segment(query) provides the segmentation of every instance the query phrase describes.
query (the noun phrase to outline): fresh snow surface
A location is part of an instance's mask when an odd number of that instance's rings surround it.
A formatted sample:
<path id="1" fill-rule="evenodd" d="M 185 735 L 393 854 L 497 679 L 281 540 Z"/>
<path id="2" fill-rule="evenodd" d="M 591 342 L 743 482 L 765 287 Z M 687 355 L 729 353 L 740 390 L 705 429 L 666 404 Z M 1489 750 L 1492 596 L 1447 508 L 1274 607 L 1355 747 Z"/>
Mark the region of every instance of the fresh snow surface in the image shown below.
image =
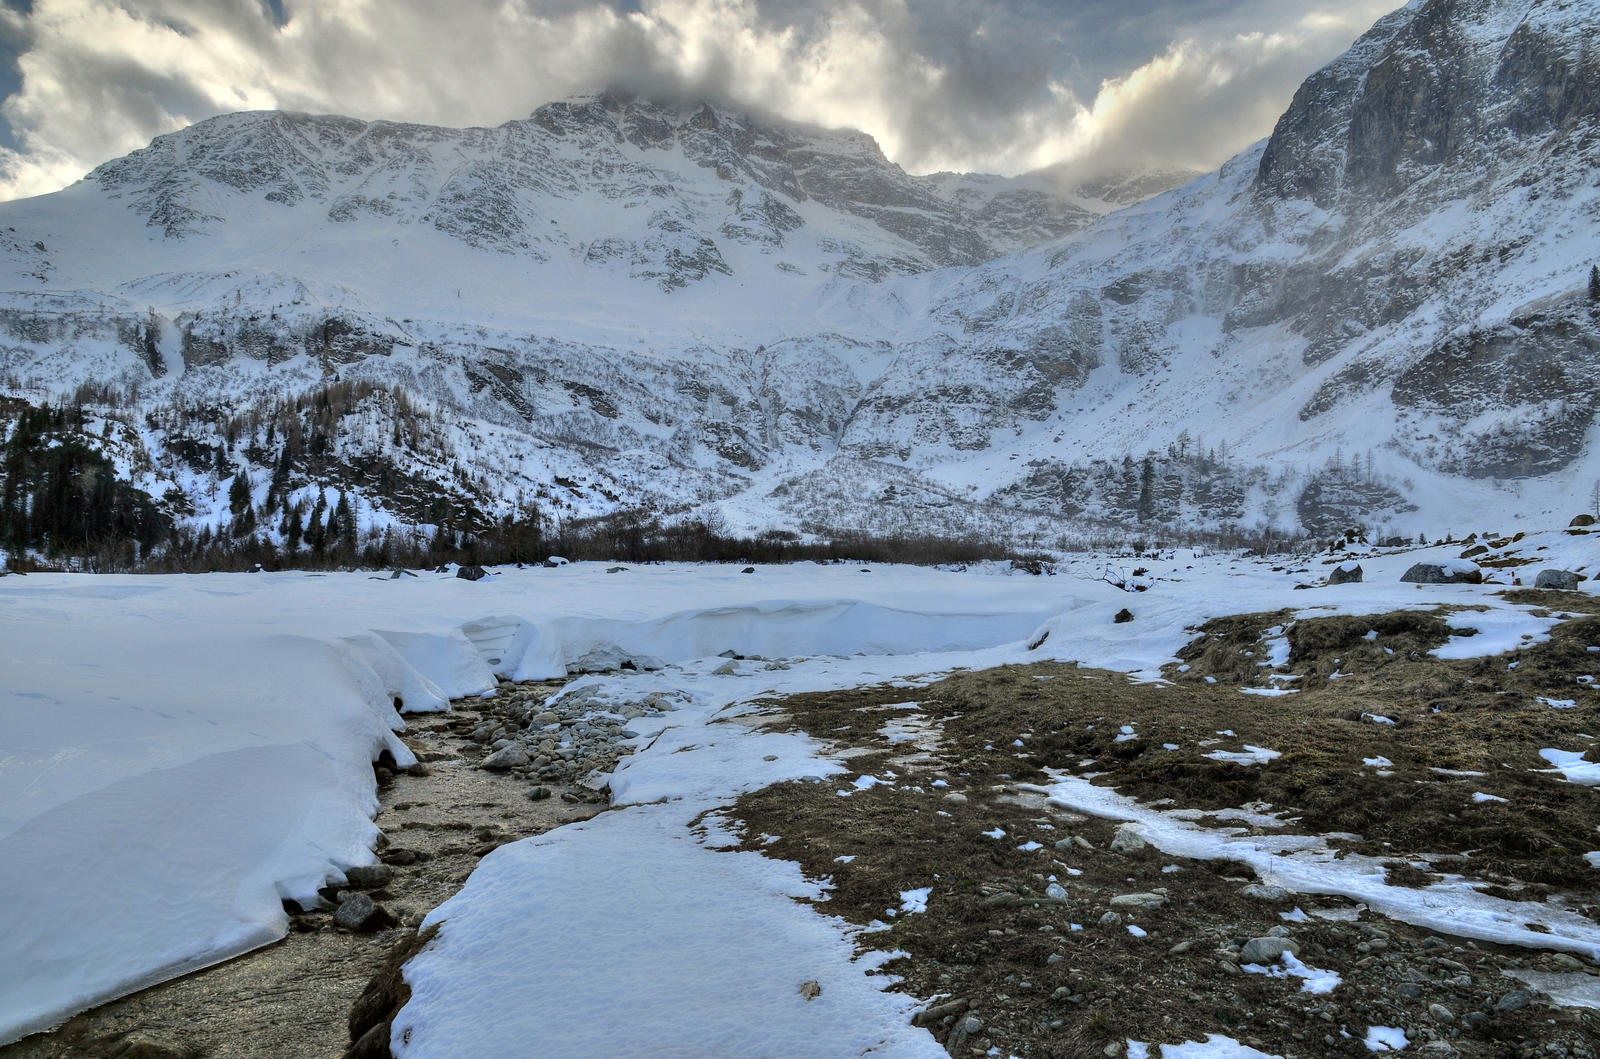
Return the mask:
<path id="1" fill-rule="evenodd" d="M 1370 1052 L 1383 1052 L 1404 1050 L 1410 1043 L 1403 1029 L 1381 1026 L 1370 1026 L 1363 1042 Z"/>
<path id="2" fill-rule="evenodd" d="M 0 1042 L 43 1028 L 84 1007 L 272 941 L 285 931 L 281 897 L 306 898 L 347 867 L 372 861 L 374 790 L 370 761 L 386 749 L 406 761 L 394 705 L 432 710 L 508 679 L 561 676 L 568 662 L 594 650 L 660 659 L 662 671 L 581 677 L 585 689 L 619 701 L 670 692 L 680 709 L 635 723 L 644 747 L 610 778 L 615 812 L 501 849 L 485 859 L 461 892 L 432 914 L 441 934 L 407 969 L 414 996 L 394 1025 L 398 1056 L 510 1053 L 535 1037 L 583 1052 L 598 1024 L 647 1035 L 651 1055 L 749 1051 L 753 1040 L 770 1054 L 940 1055 L 930 1036 L 906 1026 L 915 999 L 885 992 L 872 957 L 854 958 L 855 928 L 792 899 L 825 897 L 827 880 L 805 880 L 793 865 L 735 851 L 718 811 L 744 791 L 796 777 L 847 786 L 855 776 L 808 739 L 729 724 L 764 696 L 884 683 L 913 690 L 954 669 L 1053 659 L 1122 670 L 1151 681 L 1206 618 L 1244 611 L 1361 614 L 1444 603 L 1479 606 L 1507 627 L 1537 628 L 1537 621 L 1480 586 L 1402 586 L 1394 579 L 1415 556 L 1366 557 L 1366 583 L 1294 592 L 1294 576 L 1236 556 L 1181 552 L 1151 565 L 1151 590 L 1133 597 L 1097 579 L 1105 559 L 1068 560 L 1060 577 L 1028 577 L 991 565 L 960 572 L 878 566 L 869 579 L 850 566 L 769 567 L 752 576 L 719 566 L 642 566 L 608 577 L 603 563 L 505 572 L 475 584 L 440 573 L 397 579 L 299 573 L 173 577 L 37 575 L 0 579 L 0 886 L 9 897 L 0 928 Z M 1488 940 L 1593 954 L 1600 950 L 1594 927 L 1546 906 L 1500 902 L 1453 881 L 1423 891 L 1383 886 L 1380 866 L 1331 854 L 1316 837 L 1230 837 L 1068 778 L 1050 790 L 1061 803 L 1131 821 L 1147 839 L 1177 855 L 1234 857 L 1299 892 L 1350 894 L 1379 912 Z M 63 871 L 94 850 L 93 870 Z M 808 1002 L 799 987 L 812 980 L 823 990 Z M 728 674 L 721 652 L 746 655 Z M 1112 621 L 1131 602 L 1136 621 Z"/>

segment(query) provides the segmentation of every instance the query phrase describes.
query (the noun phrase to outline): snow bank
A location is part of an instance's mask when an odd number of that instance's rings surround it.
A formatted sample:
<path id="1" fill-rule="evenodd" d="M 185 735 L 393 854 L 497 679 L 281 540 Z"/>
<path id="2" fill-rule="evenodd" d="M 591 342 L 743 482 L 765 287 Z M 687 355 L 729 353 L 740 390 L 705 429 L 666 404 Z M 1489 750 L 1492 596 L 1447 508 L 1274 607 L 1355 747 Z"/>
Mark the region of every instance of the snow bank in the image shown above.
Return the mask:
<path id="1" fill-rule="evenodd" d="M 0 1042 L 44 1028 L 77 1010 L 275 940 L 288 929 L 282 898 L 313 902 L 317 886 L 346 866 L 370 862 L 377 802 L 370 762 L 385 749 L 406 765 L 412 758 L 390 729 L 399 725 L 389 686 L 352 651 L 297 637 L 184 634 L 176 642 L 167 630 L 98 627 L 82 619 L 7 628 L 7 683 L 0 702 L 0 891 L 8 895 L 0 914 Z"/>

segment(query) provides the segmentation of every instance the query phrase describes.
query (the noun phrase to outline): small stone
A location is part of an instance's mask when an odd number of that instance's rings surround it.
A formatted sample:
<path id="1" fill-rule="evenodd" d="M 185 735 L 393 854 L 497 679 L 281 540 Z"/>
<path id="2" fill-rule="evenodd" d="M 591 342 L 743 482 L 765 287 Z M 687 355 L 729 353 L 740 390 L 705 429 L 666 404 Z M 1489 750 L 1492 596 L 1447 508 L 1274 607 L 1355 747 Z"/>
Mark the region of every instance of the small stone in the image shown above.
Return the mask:
<path id="1" fill-rule="evenodd" d="M 965 795 L 957 792 L 951 792 L 943 795 L 943 801 L 950 804 L 961 805 L 967 804 L 968 800 Z"/>
<path id="2" fill-rule="evenodd" d="M 1164 906 L 1167 901 L 1166 897 L 1160 894 L 1152 893 L 1133 893 L 1112 897 L 1109 903 L 1113 909 L 1152 909 Z"/>
<path id="3" fill-rule="evenodd" d="M 1267 931 L 1267 936 L 1278 938 L 1287 938 L 1292 936 L 1290 930 L 1286 927 L 1282 925 L 1278 925 L 1271 928 Z"/>
<path id="4" fill-rule="evenodd" d="M 738 670 L 733 661 L 728 661 L 713 670 L 713 675 L 726 676 L 738 675 Z"/>
<path id="5" fill-rule="evenodd" d="M 492 771 L 503 771 L 528 765 L 532 762 L 525 748 L 519 744 L 513 743 L 495 752 L 484 759 L 480 764 L 481 768 Z"/>
<path id="6" fill-rule="evenodd" d="M 1114 616 L 1114 623 L 1128 623 L 1134 620 L 1134 616 L 1130 610 L 1123 608 Z"/>
<path id="7" fill-rule="evenodd" d="M 1299 955 L 1299 944 L 1289 939 L 1270 937 L 1252 938 L 1241 947 L 1240 956 L 1240 963 L 1268 965 L 1277 962 L 1286 952 Z"/>
<path id="8" fill-rule="evenodd" d="M 380 859 L 386 864 L 397 866 L 408 866 L 419 862 L 421 858 L 417 851 L 403 847 L 394 847 L 381 852 Z"/>
<path id="9" fill-rule="evenodd" d="M 1113 852 L 1125 855 L 1137 854 L 1147 849 L 1149 845 L 1144 839 L 1128 826 L 1120 827 L 1110 844 L 1110 848 Z"/>
<path id="10" fill-rule="evenodd" d="M 1500 1013 L 1508 1013 L 1518 1011 L 1531 1005 L 1534 1001 L 1534 997 L 1531 992 L 1524 990 L 1517 990 L 1502 996 L 1495 1006 L 1495 1010 Z"/>
<path id="11" fill-rule="evenodd" d="M 379 929 L 393 922 L 392 916 L 363 892 L 346 893 L 341 900 L 334 916 L 334 924 L 350 931 L 365 932 Z"/>
<path id="12" fill-rule="evenodd" d="M 1217 960 L 1217 966 L 1223 973 L 1236 976 L 1242 974 L 1241 968 L 1233 962 L 1228 960 Z"/>
<path id="13" fill-rule="evenodd" d="M 540 801 L 548 799 L 553 795 L 548 787 L 540 785 L 532 787 L 527 793 L 528 799 L 532 801 Z"/>
<path id="14" fill-rule="evenodd" d="M 1437 1022 L 1444 1024 L 1451 1024 L 1455 1022 L 1455 1017 L 1453 1012 L 1442 1004 L 1434 1003 L 1430 1005 L 1428 1010 L 1431 1017 Z"/>
<path id="15" fill-rule="evenodd" d="M 1192 949 L 1194 944 L 1192 940 L 1186 940 L 1173 945 L 1168 951 L 1170 955 L 1180 955 L 1188 952 Z"/>
<path id="16" fill-rule="evenodd" d="M 1108 911 L 1098 920 L 1098 924 L 1101 928 L 1106 929 L 1114 928 L 1122 924 L 1122 917 L 1116 912 L 1112 911 Z"/>
<path id="17" fill-rule="evenodd" d="M 559 715 L 553 711 L 546 710 L 537 714 L 531 718 L 529 722 L 530 726 L 540 728 L 559 723 L 560 719 Z"/>
<path id="18" fill-rule="evenodd" d="M 1051 882 L 1046 889 L 1046 895 L 1053 900 L 1062 901 L 1066 900 L 1068 896 L 1066 889 L 1056 882 Z"/>
<path id="19" fill-rule="evenodd" d="M 346 885 L 356 889 L 376 889 L 387 885 L 393 878 L 393 869 L 386 864 L 381 864 L 357 866 L 346 869 Z"/>
<path id="20" fill-rule="evenodd" d="M 1247 898 L 1268 902 L 1282 902 L 1288 900 L 1291 895 L 1286 889 L 1275 885 L 1267 884 L 1249 884 L 1241 889 L 1240 894 Z"/>
<path id="21" fill-rule="evenodd" d="M 799 989 L 800 995 L 807 1001 L 813 1000 L 821 994 L 822 990 L 820 984 L 815 980 L 808 980 L 801 985 Z"/>
<path id="22" fill-rule="evenodd" d="M 1422 988 L 1419 984 L 1411 982 L 1406 982 L 1399 984 L 1396 990 L 1398 996 L 1405 999 L 1414 999 L 1419 998 L 1422 994 Z"/>

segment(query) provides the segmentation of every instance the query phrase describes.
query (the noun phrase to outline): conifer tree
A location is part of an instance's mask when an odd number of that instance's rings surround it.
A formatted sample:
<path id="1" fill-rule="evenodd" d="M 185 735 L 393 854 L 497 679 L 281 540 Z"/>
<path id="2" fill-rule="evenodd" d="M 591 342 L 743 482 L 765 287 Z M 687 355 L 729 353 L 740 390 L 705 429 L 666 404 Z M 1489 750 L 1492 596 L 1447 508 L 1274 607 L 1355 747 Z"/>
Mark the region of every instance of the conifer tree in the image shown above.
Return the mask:
<path id="1" fill-rule="evenodd" d="M 1591 271 L 1588 284 L 1588 297 L 1590 302 L 1600 304 L 1600 265 L 1591 266 Z"/>

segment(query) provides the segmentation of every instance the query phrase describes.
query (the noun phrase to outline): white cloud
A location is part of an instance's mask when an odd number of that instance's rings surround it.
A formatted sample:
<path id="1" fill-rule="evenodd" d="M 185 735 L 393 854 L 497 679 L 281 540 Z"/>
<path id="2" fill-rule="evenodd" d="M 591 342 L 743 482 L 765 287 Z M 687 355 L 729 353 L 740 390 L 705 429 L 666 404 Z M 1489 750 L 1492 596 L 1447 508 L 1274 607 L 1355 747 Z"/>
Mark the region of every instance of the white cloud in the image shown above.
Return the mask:
<path id="1" fill-rule="evenodd" d="M 1301 77 L 1341 49 L 1397 0 L 1349 0 L 1336 6 L 1321 0 L 1230 0 L 1233 19 L 1252 18 L 1257 28 L 1201 37 L 1190 27 L 1160 55 L 1129 57 L 1126 72 L 1103 83 L 1095 99 L 1081 99 L 1064 74 L 1078 65 L 1051 22 L 1053 4 L 995 4 L 982 24 L 963 25 L 969 7 L 894 0 L 814 0 L 765 10 L 756 0 L 648 0 L 634 13 L 590 0 L 286 0 L 287 22 L 277 27 L 260 0 L 36 0 L 30 15 L 0 8 L 4 36 L 21 43 L 22 88 L 0 106 L 20 149 L 0 152 L 0 198 L 36 194 L 63 186 L 100 162 L 145 145 L 152 137 L 221 112 L 278 108 L 450 125 L 497 124 L 565 95 L 620 84 L 644 91 L 711 95 L 821 125 L 858 127 L 876 136 L 888 155 L 912 171 L 946 168 L 1014 172 L 1072 160 L 1211 165 L 1267 131 Z M 1114 45 L 1077 36 L 1069 43 L 1078 50 Z M 1182 0 L 1160 1 L 1175 13 Z"/>

